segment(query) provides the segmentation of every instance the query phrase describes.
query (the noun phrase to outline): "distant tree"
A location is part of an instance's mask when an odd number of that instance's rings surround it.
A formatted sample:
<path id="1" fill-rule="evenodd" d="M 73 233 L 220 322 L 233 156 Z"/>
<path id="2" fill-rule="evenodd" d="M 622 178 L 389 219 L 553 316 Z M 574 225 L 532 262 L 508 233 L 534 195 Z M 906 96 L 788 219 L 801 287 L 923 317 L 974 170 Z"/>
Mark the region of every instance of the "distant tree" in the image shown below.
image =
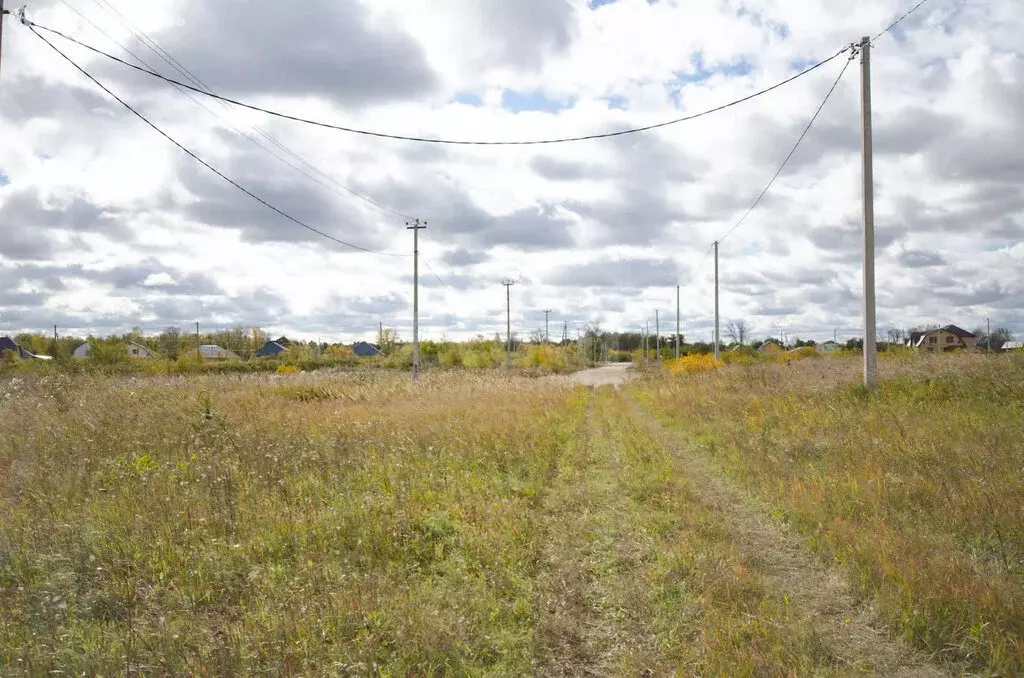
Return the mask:
<path id="1" fill-rule="evenodd" d="M 685 352 L 687 355 L 696 354 L 708 354 L 713 353 L 713 347 L 711 343 L 705 342 L 695 342 L 685 347 Z"/>
<path id="2" fill-rule="evenodd" d="M 847 341 L 844 348 L 851 350 L 863 350 L 863 339 L 857 338 L 852 338 Z"/>
<path id="3" fill-rule="evenodd" d="M 123 338 L 126 343 L 131 342 L 140 343 L 144 342 L 144 336 L 141 328 L 137 327 L 133 327 L 129 332 L 125 334 Z"/>
<path id="4" fill-rule="evenodd" d="M 1014 340 L 1014 335 L 1008 328 L 997 328 L 991 332 L 991 350 L 996 351 L 1001 350 L 1004 344 Z M 976 336 L 976 344 L 979 349 L 986 350 L 989 346 L 989 336 L 985 327 L 980 327 L 973 331 Z"/>
<path id="5" fill-rule="evenodd" d="M 165 328 L 163 332 L 159 334 L 156 340 L 159 352 L 171 360 L 177 360 L 181 349 L 181 330 L 174 326 Z"/>
<path id="6" fill-rule="evenodd" d="M 798 338 L 793 342 L 793 348 L 812 347 L 816 346 L 816 342 L 812 340 L 805 340 Z"/>
<path id="7" fill-rule="evenodd" d="M 894 327 L 890 327 L 887 331 L 887 336 L 890 344 L 896 344 L 900 343 L 903 336 L 903 330 Z"/>
<path id="8" fill-rule="evenodd" d="M 749 336 L 751 329 L 745 320 L 728 321 L 726 328 L 727 334 L 733 342 L 741 345 L 745 344 Z"/>
<path id="9" fill-rule="evenodd" d="M 378 346 L 381 352 L 386 356 L 394 352 L 400 343 L 397 330 L 390 328 L 381 328 L 378 337 Z"/>

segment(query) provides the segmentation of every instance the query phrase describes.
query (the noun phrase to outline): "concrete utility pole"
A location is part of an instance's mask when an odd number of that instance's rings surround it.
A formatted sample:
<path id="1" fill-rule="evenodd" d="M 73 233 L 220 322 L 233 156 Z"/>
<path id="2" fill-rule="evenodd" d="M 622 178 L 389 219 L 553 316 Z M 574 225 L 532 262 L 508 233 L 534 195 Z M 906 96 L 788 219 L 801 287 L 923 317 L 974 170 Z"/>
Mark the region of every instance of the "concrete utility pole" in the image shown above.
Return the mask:
<path id="1" fill-rule="evenodd" d="M 676 330 L 675 345 L 675 357 L 678 361 L 680 357 L 680 345 L 681 341 L 680 322 L 680 287 L 678 284 L 676 288 L 677 296 Z"/>
<path id="2" fill-rule="evenodd" d="M 648 362 L 649 354 L 649 321 L 645 321 L 644 340 L 644 363 Z"/>
<path id="3" fill-rule="evenodd" d="M 656 308 L 656 360 L 661 361 L 660 346 L 660 325 L 659 312 Z"/>
<path id="4" fill-rule="evenodd" d="M 427 228 L 426 222 L 421 223 L 419 219 L 415 219 L 412 224 L 406 223 L 407 230 L 412 230 L 414 235 L 414 282 L 413 305 L 413 343 L 412 368 L 413 380 L 419 380 L 420 364 L 420 358 L 418 324 L 418 236 L 419 230 L 423 230 Z"/>
<path id="5" fill-rule="evenodd" d="M 549 343 L 549 316 L 552 311 L 549 308 L 543 311 L 545 315 L 545 344 Z"/>
<path id="6" fill-rule="evenodd" d="M 714 271 L 715 275 L 714 294 L 714 358 L 717 362 L 720 358 L 720 328 L 719 305 L 719 241 L 714 241 Z"/>
<path id="7" fill-rule="evenodd" d="M 196 340 L 197 344 L 196 349 L 196 354 L 197 360 L 201 360 L 200 341 L 200 323 L 196 321 Z"/>
<path id="8" fill-rule="evenodd" d="M 54 324 L 54 342 L 58 341 L 58 326 Z M 0 3 L 2 3 L 2 0 L 0 0 Z"/>
<path id="9" fill-rule="evenodd" d="M 863 378 L 865 387 L 872 388 L 877 384 L 877 361 L 875 279 L 875 249 L 873 195 L 873 157 L 872 122 L 870 80 L 870 37 L 863 37 L 861 41 L 862 89 L 862 113 L 863 131 L 862 135 L 863 177 L 864 264 L 863 276 L 864 294 L 864 316 L 865 330 L 863 351 L 864 371 Z"/>
<path id="10" fill-rule="evenodd" d="M 986 319 L 987 325 L 987 336 L 986 334 L 987 342 L 987 347 L 986 352 L 991 354 L 991 326 L 990 319 L 988 318 Z"/>
<path id="11" fill-rule="evenodd" d="M 506 368 L 511 370 L 512 364 L 512 344 L 510 318 L 510 287 L 516 284 L 514 280 L 506 279 L 502 283 L 506 288 L 506 305 L 507 327 L 507 359 Z"/>

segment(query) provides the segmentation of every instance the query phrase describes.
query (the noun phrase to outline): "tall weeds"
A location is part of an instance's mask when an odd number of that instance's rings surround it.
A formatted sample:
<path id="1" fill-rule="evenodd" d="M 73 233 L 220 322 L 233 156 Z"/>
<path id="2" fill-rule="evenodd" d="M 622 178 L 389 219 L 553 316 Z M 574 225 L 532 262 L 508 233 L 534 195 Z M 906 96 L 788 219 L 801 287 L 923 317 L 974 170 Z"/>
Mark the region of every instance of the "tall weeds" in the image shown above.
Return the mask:
<path id="1" fill-rule="evenodd" d="M 744 486 L 750 488 L 784 520 L 799 529 L 823 557 L 848 567 L 851 579 L 876 601 L 892 625 L 919 647 L 1005 676 L 1024 671 L 1024 490 L 1020 474 L 1024 453 L 1024 361 L 1011 357 L 963 356 L 885 361 L 880 365 L 885 379 L 877 391 L 867 393 L 858 383 L 859 363 L 845 360 L 809 361 L 790 366 L 766 365 L 720 370 L 712 374 L 649 380 L 634 387 L 636 395 Z"/>

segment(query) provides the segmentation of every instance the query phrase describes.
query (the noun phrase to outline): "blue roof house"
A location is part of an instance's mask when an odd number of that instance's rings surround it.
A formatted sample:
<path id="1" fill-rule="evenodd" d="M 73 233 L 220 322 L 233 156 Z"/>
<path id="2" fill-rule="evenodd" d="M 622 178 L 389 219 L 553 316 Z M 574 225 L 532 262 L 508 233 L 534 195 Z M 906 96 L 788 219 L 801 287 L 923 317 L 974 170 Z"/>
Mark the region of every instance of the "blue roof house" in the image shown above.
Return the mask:
<path id="1" fill-rule="evenodd" d="M 371 357 L 383 355 L 379 348 L 366 342 L 358 342 L 352 345 L 352 350 L 355 355 L 361 357 Z"/>
<path id="2" fill-rule="evenodd" d="M 38 360 L 52 360 L 51 356 L 40 355 L 34 354 L 24 348 L 8 337 L 0 337 L 0 355 L 7 351 L 11 351 L 19 358 L 27 360 L 33 359 Z"/>
<path id="3" fill-rule="evenodd" d="M 281 344 L 276 341 L 269 341 L 255 353 L 255 357 L 277 357 L 287 350 L 287 346 Z"/>

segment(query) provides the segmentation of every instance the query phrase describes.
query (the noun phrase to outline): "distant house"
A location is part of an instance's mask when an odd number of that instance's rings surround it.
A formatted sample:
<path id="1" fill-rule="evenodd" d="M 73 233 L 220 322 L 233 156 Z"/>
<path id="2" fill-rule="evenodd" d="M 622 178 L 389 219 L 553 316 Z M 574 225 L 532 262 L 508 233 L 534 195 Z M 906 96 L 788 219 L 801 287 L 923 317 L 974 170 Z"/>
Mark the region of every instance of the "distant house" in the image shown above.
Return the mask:
<path id="1" fill-rule="evenodd" d="M 0 356 L 9 351 L 20 357 L 22 349 L 16 342 L 7 336 L 0 337 Z"/>
<path id="2" fill-rule="evenodd" d="M 842 349 L 842 347 L 838 342 L 829 340 L 816 345 L 816 350 L 822 354 L 829 354 L 834 353 Z"/>
<path id="3" fill-rule="evenodd" d="M 199 352 L 202 357 L 207 360 L 230 359 L 237 359 L 240 357 L 231 351 L 216 345 L 203 345 L 199 347 Z"/>
<path id="4" fill-rule="evenodd" d="M 757 349 L 759 353 L 771 355 L 777 355 L 784 352 L 783 348 L 776 342 L 771 340 L 765 342 Z"/>
<path id="5" fill-rule="evenodd" d="M 957 350 L 973 351 L 976 347 L 977 338 L 974 334 L 954 325 L 948 325 L 938 329 L 912 333 L 907 345 L 924 352 L 947 352 Z"/>
<path id="6" fill-rule="evenodd" d="M 1024 348 L 1024 342 L 1018 341 L 1006 341 L 1005 343 L 1004 341 L 1000 350 L 1005 351 L 1018 351 Z"/>
<path id="7" fill-rule="evenodd" d="M 22 347 L 13 340 L 6 336 L 0 338 L 0 357 L 6 352 L 11 351 L 21 359 L 26 360 L 38 360 L 47 361 L 52 360 L 51 356 L 35 354 Z"/>
<path id="8" fill-rule="evenodd" d="M 152 351 L 146 347 L 134 342 L 130 342 L 124 346 L 129 357 L 140 359 L 156 359 L 158 356 Z M 77 347 L 73 353 L 73 357 L 80 360 L 87 360 L 91 357 L 92 347 L 89 342 L 85 342 Z"/>
<path id="9" fill-rule="evenodd" d="M 292 342 L 285 336 L 283 336 L 270 343 L 275 343 L 286 348 L 292 347 Z"/>
<path id="10" fill-rule="evenodd" d="M 378 347 L 366 342 L 358 342 L 352 345 L 352 350 L 355 355 L 361 357 L 371 357 L 383 355 L 383 354 Z"/>
<path id="11" fill-rule="evenodd" d="M 288 345 L 282 344 L 279 339 L 278 341 L 269 341 L 261 348 L 255 352 L 255 357 L 275 357 L 280 355 L 288 349 Z"/>

